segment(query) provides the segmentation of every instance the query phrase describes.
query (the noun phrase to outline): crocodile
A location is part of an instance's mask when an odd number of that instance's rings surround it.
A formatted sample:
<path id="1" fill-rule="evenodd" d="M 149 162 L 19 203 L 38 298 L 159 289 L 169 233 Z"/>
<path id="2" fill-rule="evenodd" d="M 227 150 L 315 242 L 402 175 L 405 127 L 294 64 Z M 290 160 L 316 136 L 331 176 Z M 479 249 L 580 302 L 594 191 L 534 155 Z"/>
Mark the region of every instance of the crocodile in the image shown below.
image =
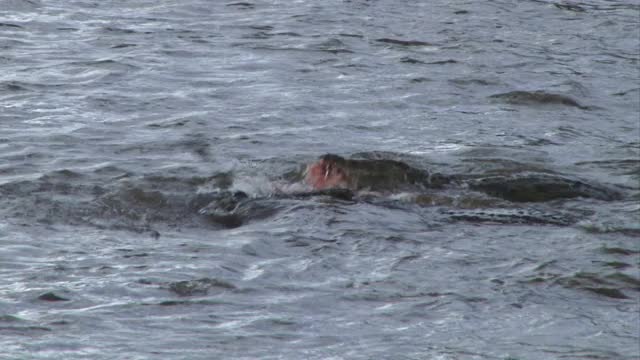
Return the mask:
<path id="1" fill-rule="evenodd" d="M 355 190 L 386 191 L 390 190 L 397 191 L 407 187 L 416 186 L 430 188 L 439 188 L 449 183 L 451 179 L 439 173 L 430 173 L 424 170 L 414 168 L 403 162 L 387 159 L 369 159 L 365 160 L 349 159 L 333 154 L 325 154 L 316 162 L 308 166 L 304 173 L 305 181 L 315 189 L 344 188 Z"/>
<path id="2" fill-rule="evenodd" d="M 395 206 L 400 203 L 417 205 L 428 210 L 438 219 L 445 221 L 458 221 L 509 224 L 543 224 L 564 226 L 574 224 L 588 213 L 574 209 L 570 211 L 557 209 L 557 202 L 578 197 L 608 201 L 620 199 L 622 195 L 618 190 L 611 187 L 553 174 L 528 172 L 510 175 L 447 175 L 417 168 L 400 161 L 387 159 L 349 159 L 333 154 L 324 154 L 316 161 L 308 165 L 301 175 L 302 180 L 312 189 L 308 191 L 278 193 L 260 197 L 252 197 L 241 191 L 224 191 L 215 195 L 207 206 L 202 207 L 199 213 L 211 221 L 227 227 L 237 227 L 251 220 L 268 217 L 277 212 L 283 199 L 302 200 L 314 197 L 326 197 L 343 203 L 367 202 L 382 206 Z M 396 194 L 412 194 L 403 198 Z"/>
<path id="3" fill-rule="evenodd" d="M 591 198 L 605 201 L 620 200 L 623 195 L 617 190 L 608 186 L 597 184 L 591 184 L 581 180 L 558 175 L 527 172 L 508 176 L 456 175 L 447 175 L 416 168 L 400 161 L 385 159 L 349 159 L 333 154 L 326 154 L 307 167 L 304 174 L 304 181 L 314 189 L 345 188 L 355 191 L 402 191 L 408 189 L 422 189 L 452 187 L 456 186 L 470 189 L 513 202 L 545 202 L 558 199 L 569 199 L 579 197 Z"/>

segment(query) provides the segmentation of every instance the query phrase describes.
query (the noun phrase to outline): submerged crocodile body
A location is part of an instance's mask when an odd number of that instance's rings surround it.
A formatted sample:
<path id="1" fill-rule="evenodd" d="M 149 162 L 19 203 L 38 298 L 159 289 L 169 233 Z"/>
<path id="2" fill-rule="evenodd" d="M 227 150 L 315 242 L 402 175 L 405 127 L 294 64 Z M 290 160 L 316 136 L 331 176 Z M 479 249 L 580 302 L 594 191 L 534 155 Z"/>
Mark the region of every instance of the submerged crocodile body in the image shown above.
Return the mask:
<path id="1" fill-rule="evenodd" d="M 578 197 L 592 198 L 606 201 L 617 200 L 622 197 L 621 193 L 613 188 L 602 185 L 590 184 L 580 180 L 555 175 L 535 173 L 525 173 L 508 176 L 487 176 L 445 175 L 415 168 L 396 160 L 361 160 L 347 159 L 331 153 L 320 157 L 318 161 L 308 166 L 304 179 L 315 189 L 346 188 L 355 191 L 363 190 L 378 191 L 395 191 L 418 187 L 422 188 L 465 187 L 513 202 L 543 202 L 558 199 L 568 199 Z"/>
<path id="2" fill-rule="evenodd" d="M 305 179 L 314 189 L 341 188 L 347 188 L 355 191 L 359 190 L 382 191 L 397 191 L 407 187 L 416 186 L 432 188 L 440 187 L 450 182 L 450 179 L 440 174 L 431 174 L 426 171 L 414 168 L 405 163 L 399 161 L 384 159 L 362 160 L 348 159 L 332 154 L 325 154 L 317 162 L 307 167 Z"/>
<path id="3" fill-rule="evenodd" d="M 436 215 L 446 221 L 462 221 L 510 224 L 536 224 L 569 225 L 576 223 L 584 215 L 559 210 L 545 203 L 580 197 L 608 201 L 620 199 L 622 194 L 611 187 L 586 182 L 557 175 L 534 173 L 524 173 L 507 176 L 490 176 L 446 175 L 415 168 L 403 162 L 385 159 L 349 159 L 333 154 L 326 154 L 308 166 L 304 173 L 304 181 L 314 189 L 306 192 L 272 194 L 267 197 L 253 198 L 242 192 L 221 192 L 209 204 L 200 210 L 201 215 L 207 216 L 210 220 L 228 227 L 240 226 L 247 219 L 263 218 L 277 212 L 277 201 L 284 199 L 303 199 L 320 196 L 329 197 L 339 201 L 365 201 L 385 206 L 398 201 L 386 195 L 402 192 L 410 192 L 417 195 L 410 197 L 413 204 L 436 209 Z"/>

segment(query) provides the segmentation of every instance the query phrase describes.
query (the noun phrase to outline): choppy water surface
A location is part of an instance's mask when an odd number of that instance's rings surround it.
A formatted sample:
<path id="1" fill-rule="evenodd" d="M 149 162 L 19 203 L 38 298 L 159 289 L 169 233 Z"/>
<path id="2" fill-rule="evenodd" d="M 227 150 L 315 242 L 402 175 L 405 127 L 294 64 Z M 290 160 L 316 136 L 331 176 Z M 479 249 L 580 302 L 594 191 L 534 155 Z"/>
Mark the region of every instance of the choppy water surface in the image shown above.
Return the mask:
<path id="1" fill-rule="evenodd" d="M 0 0 L 0 338 L 1 358 L 130 359 L 164 358 L 181 359 L 634 359 L 639 357 L 640 172 L 639 1 L 364 1 L 86 1 Z M 557 174 L 617 188 L 625 195 L 614 201 L 579 198 L 540 204 L 518 204 L 518 209 L 567 212 L 575 218 L 570 223 L 472 221 L 442 215 L 458 209 L 455 204 L 414 204 L 398 193 L 374 201 L 345 201 L 324 196 L 297 198 L 272 195 L 305 189 L 294 174 L 320 155 L 328 152 L 365 157 L 389 157 L 447 174 L 506 174 L 525 171 Z M 223 188 L 261 199 L 235 221 L 217 221 L 207 214 L 207 206 Z"/>

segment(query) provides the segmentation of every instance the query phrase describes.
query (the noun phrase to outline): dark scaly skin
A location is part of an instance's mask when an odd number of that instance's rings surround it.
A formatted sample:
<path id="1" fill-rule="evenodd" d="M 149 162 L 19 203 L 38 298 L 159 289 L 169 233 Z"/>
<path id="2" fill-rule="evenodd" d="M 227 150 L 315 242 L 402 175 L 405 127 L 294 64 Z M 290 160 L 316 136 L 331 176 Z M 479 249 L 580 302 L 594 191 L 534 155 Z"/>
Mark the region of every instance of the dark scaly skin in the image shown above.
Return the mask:
<path id="1" fill-rule="evenodd" d="M 513 176 L 509 177 L 503 176 L 488 177 L 470 181 L 468 183 L 469 187 L 474 190 L 481 191 L 493 196 L 499 197 L 512 202 L 543 202 L 558 199 L 567 199 L 579 197 L 592 198 L 607 201 L 622 199 L 622 195 L 616 190 L 603 186 L 589 184 L 579 180 L 569 179 L 557 176 L 553 176 L 542 174 L 530 174 L 525 176 Z"/>
<path id="2" fill-rule="evenodd" d="M 364 160 L 346 159 L 340 156 L 332 154 L 327 154 L 320 157 L 320 160 L 323 160 L 333 165 L 328 172 L 340 171 L 344 175 L 347 180 L 346 187 L 353 190 L 361 190 L 380 191 L 397 190 L 410 185 L 431 188 L 438 188 L 450 182 L 450 179 L 440 174 L 435 174 L 431 175 L 427 171 L 416 169 L 404 163 L 399 161 L 383 159 L 369 160 Z"/>
<path id="3" fill-rule="evenodd" d="M 518 174 L 510 176 L 495 176 L 471 178 L 467 176 L 447 176 L 440 174 L 431 174 L 427 171 L 414 168 L 400 161 L 382 159 L 366 160 L 346 159 L 340 156 L 332 154 L 327 154 L 320 157 L 318 161 L 327 164 L 326 173 L 328 177 L 337 175 L 345 179 L 342 186 L 352 190 L 388 191 L 401 190 L 409 186 L 418 186 L 424 188 L 440 188 L 448 184 L 455 184 L 512 202 L 544 202 L 559 199 L 567 199 L 579 197 L 592 198 L 607 201 L 622 199 L 622 195 L 619 191 L 602 185 L 591 184 L 578 180 L 547 174 Z"/>
<path id="4" fill-rule="evenodd" d="M 381 192 L 424 189 L 415 199 L 416 204 L 427 206 L 443 207 L 440 214 L 451 220 L 513 224 L 533 224 L 570 225 L 577 222 L 577 216 L 552 209 L 530 207 L 524 208 L 514 203 L 530 203 L 584 197 L 607 201 L 621 199 L 623 194 L 612 188 L 555 175 L 535 173 L 516 174 L 508 176 L 443 175 L 414 168 L 400 161 L 381 159 L 364 160 L 348 159 L 332 154 L 325 154 L 310 166 L 317 166 L 311 171 L 307 167 L 307 173 L 320 178 L 320 182 L 310 182 L 310 185 L 324 185 L 311 191 L 286 194 L 276 194 L 261 198 L 251 198 L 245 193 L 228 191 L 218 194 L 209 204 L 198 211 L 209 220 L 227 227 L 237 227 L 252 219 L 258 219 L 270 216 L 277 212 L 277 205 L 268 202 L 282 198 L 301 199 L 318 196 L 326 196 L 339 201 L 351 201 L 355 198 L 364 199 L 355 193 L 360 190 Z M 446 186 L 453 188 L 459 187 L 481 192 L 490 196 L 468 193 L 463 196 L 451 196 L 444 192 L 431 190 Z M 337 179 L 324 187 L 326 178 Z"/>

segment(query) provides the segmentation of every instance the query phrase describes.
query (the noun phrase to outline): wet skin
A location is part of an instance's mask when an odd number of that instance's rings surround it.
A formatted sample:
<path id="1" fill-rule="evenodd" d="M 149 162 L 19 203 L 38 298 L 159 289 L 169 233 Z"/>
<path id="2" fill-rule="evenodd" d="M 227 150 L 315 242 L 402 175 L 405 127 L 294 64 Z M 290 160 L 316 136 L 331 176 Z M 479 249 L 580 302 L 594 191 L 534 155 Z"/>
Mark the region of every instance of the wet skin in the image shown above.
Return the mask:
<path id="1" fill-rule="evenodd" d="M 477 222 L 570 225 L 586 213 L 571 214 L 515 204 L 543 202 L 581 197 L 610 201 L 622 198 L 623 193 L 612 187 L 589 183 L 559 175 L 535 173 L 517 173 L 503 176 L 489 175 L 443 175 L 412 167 L 402 162 L 386 159 L 362 160 L 348 159 L 332 154 L 326 154 L 306 167 L 303 180 L 314 189 L 310 191 L 276 194 L 261 198 L 252 198 L 242 192 L 224 191 L 202 201 L 209 204 L 198 211 L 208 221 L 230 228 L 241 226 L 248 221 L 270 216 L 278 212 L 278 199 L 301 199 L 318 196 L 325 196 L 340 201 L 368 200 L 375 199 L 382 193 L 388 194 L 406 191 L 416 194 L 414 200 L 417 205 L 443 207 L 441 214 L 448 219 Z M 447 191 L 439 191 L 446 186 Z M 448 190 L 455 190 L 454 195 Z M 463 189 L 474 190 L 469 192 Z"/>
<path id="2" fill-rule="evenodd" d="M 316 190 L 334 189 L 339 188 L 355 191 L 395 191 L 438 188 L 451 184 L 461 186 L 512 202 L 542 202 L 558 199 L 568 199 L 578 197 L 592 198 L 606 201 L 617 200 L 623 197 L 619 191 L 611 187 L 595 184 L 589 184 L 582 181 L 555 175 L 539 174 L 514 174 L 510 176 L 473 177 L 452 175 L 448 176 L 414 168 L 402 162 L 391 160 L 360 160 L 348 159 L 332 154 L 325 154 L 306 168 L 305 181 Z"/>
<path id="3" fill-rule="evenodd" d="M 379 191 L 392 190 L 399 190 L 407 186 L 416 186 L 425 188 L 442 186 L 451 180 L 440 174 L 430 174 L 426 171 L 413 168 L 406 164 L 398 161 L 384 159 L 380 160 L 360 160 L 346 159 L 340 156 L 332 154 L 327 154 L 320 157 L 318 161 L 308 166 L 305 173 L 305 181 L 315 189 L 320 190 L 334 188 L 346 188 L 354 191 L 359 190 Z"/>

